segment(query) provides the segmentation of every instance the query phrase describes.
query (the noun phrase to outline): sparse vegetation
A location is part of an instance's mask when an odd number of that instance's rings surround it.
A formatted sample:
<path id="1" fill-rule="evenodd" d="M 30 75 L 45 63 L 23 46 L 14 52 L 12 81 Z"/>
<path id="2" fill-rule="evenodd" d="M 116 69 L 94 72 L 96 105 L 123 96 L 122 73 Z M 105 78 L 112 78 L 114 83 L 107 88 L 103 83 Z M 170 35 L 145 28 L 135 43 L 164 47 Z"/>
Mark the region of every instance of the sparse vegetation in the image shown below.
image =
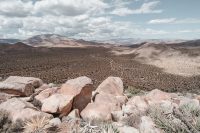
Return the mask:
<path id="1" fill-rule="evenodd" d="M 48 132 L 51 128 L 51 124 L 50 126 L 49 121 L 50 121 L 47 117 L 43 116 L 35 116 L 25 121 L 24 129 L 24 133 L 48 133 Z"/>
<path id="2" fill-rule="evenodd" d="M 149 115 L 153 120 L 157 126 L 159 128 L 163 130 L 167 133 L 196 133 L 200 132 L 200 110 L 199 106 L 196 106 L 192 104 L 184 104 L 178 108 L 174 108 L 172 112 L 170 113 L 166 113 L 166 109 L 162 107 L 158 106 L 153 106 L 149 109 L 148 113 Z"/>

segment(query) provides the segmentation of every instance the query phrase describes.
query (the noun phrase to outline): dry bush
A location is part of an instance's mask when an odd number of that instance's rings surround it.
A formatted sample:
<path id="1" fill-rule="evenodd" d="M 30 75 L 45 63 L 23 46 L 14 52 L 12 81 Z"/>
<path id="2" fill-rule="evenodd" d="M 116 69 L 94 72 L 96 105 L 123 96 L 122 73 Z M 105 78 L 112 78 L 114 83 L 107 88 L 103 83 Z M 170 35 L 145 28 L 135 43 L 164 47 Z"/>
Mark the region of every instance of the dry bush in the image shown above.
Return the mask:
<path id="1" fill-rule="evenodd" d="M 49 123 L 50 119 L 44 116 L 35 116 L 30 119 L 25 121 L 24 129 L 24 133 L 47 133 L 51 132 L 52 127 Z"/>
<path id="2" fill-rule="evenodd" d="M 200 131 L 200 107 L 192 104 L 187 104 L 183 105 L 178 108 L 174 108 L 172 112 L 170 113 L 165 113 L 166 111 L 166 109 L 162 107 L 158 106 L 153 106 L 149 108 L 148 114 L 153 120 L 157 127 L 163 130 L 167 133 L 199 133 Z"/>
<path id="3" fill-rule="evenodd" d="M 80 133 L 119 133 L 119 131 L 116 127 L 109 123 L 105 123 L 101 125 L 95 126 L 93 126 L 88 123 L 89 124 L 87 124 L 83 127 L 80 128 Z"/>
<path id="4" fill-rule="evenodd" d="M 105 124 L 101 127 L 103 132 L 104 133 L 120 133 L 118 129 L 114 126 L 111 124 Z"/>

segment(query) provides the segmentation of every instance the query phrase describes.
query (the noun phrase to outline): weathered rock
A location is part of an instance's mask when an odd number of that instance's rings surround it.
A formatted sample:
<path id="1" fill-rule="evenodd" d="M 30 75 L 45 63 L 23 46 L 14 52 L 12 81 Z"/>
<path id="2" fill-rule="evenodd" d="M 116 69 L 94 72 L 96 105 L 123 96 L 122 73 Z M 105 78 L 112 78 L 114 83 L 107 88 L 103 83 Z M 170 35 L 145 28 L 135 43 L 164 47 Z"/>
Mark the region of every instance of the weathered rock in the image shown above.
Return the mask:
<path id="1" fill-rule="evenodd" d="M 124 88 L 123 89 L 123 84 L 122 80 L 118 77 L 109 77 L 101 83 L 96 90 L 96 92 L 101 93 L 111 94 L 117 96 L 123 96 L 123 92 Z"/>
<path id="2" fill-rule="evenodd" d="M 141 133 L 163 133 L 160 129 L 156 128 L 155 124 L 154 123 L 151 118 L 146 116 L 142 116 L 141 119 L 140 128 L 139 126 L 140 132 Z"/>
<path id="3" fill-rule="evenodd" d="M 144 97 L 140 96 L 132 96 L 134 97 L 130 98 L 126 104 L 127 105 L 134 106 L 131 108 L 136 108 L 138 110 L 142 112 L 146 112 L 146 111 L 148 108 L 148 104 Z"/>
<path id="4" fill-rule="evenodd" d="M 75 79 L 68 80 L 65 84 L 64 83 L 59 91 L 59 93 L 66 95 L 70 95 L 74 96 L 73 105 L 73 109 L 79 109 L 77 110 L 82 111 L 87 105 L 91 100 L 93 88 L 93 84 L 91 79 L 87 77 L 83 76 L 84 77 L 80 77 Z"/>
<path id="5" fill-rule="evenodd" d="M 73 118 L 80 118 L 80 114 L 78 109 L 75 109 L 71 111 L 68 115 L 68 117 Z"/>
<path id="6" fill-rule="evenodd" d="M 50 120 L 49 123 L 51 126 L 59 126 L 61 124 L 61 120 L 58 118 L 54 118 Z"/>
<path id="7" fill-rule="evenodd" d="M 0 92 L 6 93 L 9 94 L 17 95 L 22 96 L 29 96 L 34 93 L 34 89 L 35 89 L 31 84 L 27 84 L 17 83 L 12 83 L 0 82 Z"/>
<path id="8" fill-rule="evenodd" d="M 113 122 L 114 121 L 120 121 L 123 117 L 124 114 L 123 111 L 119 110 L 121 111 L 112 111 L 111 113 Z"/>
<path id="9" fill-rule="evenodd" d="M 43 85 L 36 89 L 35 88 L 35 92 L 42 91 L 49 88 L 50 87 L 46 84 L 43 84 Z"/>
<path id="10" fill-rule="evenodd" d="M 71 110 L 72 106 L 73 96 L 69 95 L 57 94 L 55 94 L 49 97 L 44 100 L 43 101 L 42 109 L 40 109 L 44 112 L 58 114 L 60 114 L 60 116 L 63 116 L 68 114 Z"/>
<path id="11" fill-rule="evenodd" d="M 153 90 L 146 95 L 145 98 L 145 99 L 149 105 L 154 104 L 160 103 L 162 101 L 167 100 L 171 100 L 173 95 L 174 98 L 173 94 L 164 92 L 157 89 L 156 89 L 154 90 Z"/>
<path id="12" fill-rule="evenodd" d="M 12 98 L 17 96 L 15 95 L 13 95 L 4 93 L 0 93 L 0 103 L 7 101 L 7 100 Z"/>
<path id="13" fill-rule="evenodd" d="M 43 81 L 41 79 L 32 77 L 25 77 L 15 76 L 11 76 L 7 78 L 4 82 L 9 83 L 17 83 L 28 84 L 32 84 L 34 88 L 36 88 L 40 87 L 43 83 Z"/>
<path id="14" fill-rule="evenodd" d="M 198 108 L 199 104 L 199 100 L 195 99 L 191 99 L 186 97 L 180 97 L 179 99 L 180 101 L 179 106 L 190 104 L 190 105 L 197 106 Z"/>
<path id="15" fill-rule="evenodd" d="M 95 103 L 105 104 L 105 105 L 109 106 L 112 110 L 113 111 L 117 110 L 121 110 L 121 106 L 126 103 L 124 102 L 126 101 L 121 101 L 121 99 L 119 100 L 118 101 L 117 97 L 110 94 L 99 94 L 97 95 L 96 95 L 95 99 Z"/>
<path id="16" fill-rule="evenodd" d="M 38 111 L 32 104 L 24 101 L 18 98 L 14 98 L 7 100 L 7 101 L 0 104 L 0 109 L 9 112 L 11 116 L 13 121 L 16 121 L 18 119 L 24 120 L 32 117 L 38 115 L 46 116 L 46 117 L 50 118 L 54 117 L 52 115 L 42 112 Z"/>
<path id="17" fill-rule="evenodd" d="M 36 99 L 43 103 L 43 99 L 44 100 L 54 94 L 58 91 L 58 88 L 49 88 L 47 89 L 46 89 L 41 92 L 36 96 L 35 95 L 35 99 Z"/>
<path id="18" fill-rule="evenodd" d="M 5 81 L 1 82 L 0 83 L 0 92 L 22 96 L 29 96 L 34 93 L 35 88 L 36 88 L 40 87 L 43 83 L 41 79 L 30 77 L 23 77 L 15 76 L 12 76 L 8 77 Z"/>
<path id="19" fill-rule="evenodd" d="M 89 103 L 86 107 L 81 113 L 81 117 L 85 120 L 98 120 L 107 121 L 112 120 L 111 112 L 111 108 L 108 106 L 104 104 L 98 103 Z"/>

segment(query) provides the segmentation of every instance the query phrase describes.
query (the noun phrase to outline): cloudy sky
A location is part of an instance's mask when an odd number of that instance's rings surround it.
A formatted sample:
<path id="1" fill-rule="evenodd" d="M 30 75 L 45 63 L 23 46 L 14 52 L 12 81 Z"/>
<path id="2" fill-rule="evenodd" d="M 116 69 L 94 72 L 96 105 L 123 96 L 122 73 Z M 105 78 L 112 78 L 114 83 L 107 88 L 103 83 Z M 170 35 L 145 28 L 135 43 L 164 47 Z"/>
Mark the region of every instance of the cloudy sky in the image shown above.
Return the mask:
<path id="1" fill-rule="evenodd" d="M 40 34 L 59 34 L 74 38 L 79 38 L 91 40 L 121 38 L 141 38 L 164 39 L 195 39 L 200 38 L 200 0 L 0 0 L 0 38 L 14 38 L 23 39 Z"/>

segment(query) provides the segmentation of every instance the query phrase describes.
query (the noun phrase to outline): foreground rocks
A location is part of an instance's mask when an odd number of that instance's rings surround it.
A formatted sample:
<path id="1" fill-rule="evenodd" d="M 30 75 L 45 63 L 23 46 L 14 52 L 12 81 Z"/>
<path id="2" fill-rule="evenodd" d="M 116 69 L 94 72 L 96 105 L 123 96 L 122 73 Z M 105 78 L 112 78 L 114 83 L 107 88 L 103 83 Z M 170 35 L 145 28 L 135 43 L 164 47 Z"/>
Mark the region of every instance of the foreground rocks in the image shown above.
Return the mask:
<path id="1" fill-rule="evenodd" d="M 14 98 L 7 100 L 8 101 L 2 103 L 1 105 L 0 103 L 0 110 L 4 110 L 8 112 L 11 116 L 13 121 L 16 121 L 18 119 L 24 120 L 32 117 L 36 115 L 40 115 L 45 116 L 49 118 L 53 118 L 54 117 L 50 114 L 45 113 L 40 111 L 30 103 L 24 101 L 18 98 Z"/>
<path id="2" fill-rule="evenodd" d="M 98 86 L 96 90 L 94 90 L 92 80 L 85 76 L 69 80 L 60 87 L 56 85 L 50 85 L 44 84 L 40 79 L 27 77 L 12 77 L 12 76 L 0 83 L 2 85 L 0 89 L 2 93 L 0 93 L 1 99 L 3 99 L 0 105 L 0 110 L 7 111 L 10 115 L 13 122 L 19 119 L 25 121 L 35 116 L 43 116 L 48 119 L 48 126 L 57 126 L 60 130 L 55 132 L 69 133 L 74 131 L 78 132 L 82 131 L 89 132 L 105 132 L 117 130 L 121 133 L 164 133 L 165 131 L 172 132 L 178 132 L 180 128 L 182 132 L 187 132 L 189 131 L 194 132 L 199 131 L 197 123 L 198 118 L 200 118 L 200 113 L 199 96 L 191 94 L 187 96 L 181 94 L 169 93 L 164 92 L 157 89 L 147 92 L 142 95 L 134 95 L 129 99 L 124 92 L 123 81 L 118 77 L 109 77 Z M 13 87 L 6 87 L 6 84 L 7 84 Z M 25 85 L 32 86 L 26 88 Z M 43 117 L 39 118 L 44 121 Z M 40 105 L 42 106 L 35 106 Z"/>
<path id="3" fill-rule="evenodd" d="M 23 96 L 29 96 L 34 93 L 35 89 L 36 88 L 40 87 L 43 83 L 41 79 L 30 77 L 23 77 L 15 76 L 12 76 L 8 77 L 5 81 L 1 82 L 0 83 L 0 92 L 3 92 L 9 94 Z"/>

